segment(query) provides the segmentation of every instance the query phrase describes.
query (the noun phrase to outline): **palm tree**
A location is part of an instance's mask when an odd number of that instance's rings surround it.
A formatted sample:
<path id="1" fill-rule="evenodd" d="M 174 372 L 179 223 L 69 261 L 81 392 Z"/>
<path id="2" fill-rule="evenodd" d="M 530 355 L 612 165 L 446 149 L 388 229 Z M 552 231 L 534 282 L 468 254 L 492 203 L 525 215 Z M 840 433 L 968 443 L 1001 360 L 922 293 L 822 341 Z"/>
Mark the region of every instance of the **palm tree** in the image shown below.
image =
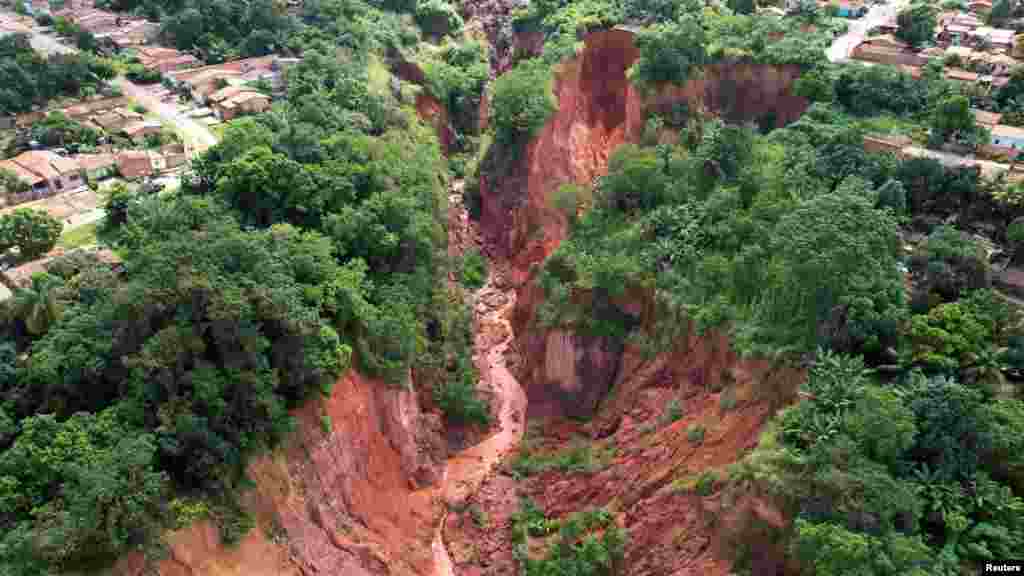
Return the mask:
<path id="1" fill-rule="evenodd" d="M 17 289 L 13 299 L 13 308 L 15 316 L 23 321 L 29 333 L 35 336 L 40 336 L 46 333 L 50 326 L 59 319 L 63 311 L 63 304 L 59 297 L 59 289 L 62 285 L 60 279 L 45 273 L 34 274 L 28 287 Z"/>

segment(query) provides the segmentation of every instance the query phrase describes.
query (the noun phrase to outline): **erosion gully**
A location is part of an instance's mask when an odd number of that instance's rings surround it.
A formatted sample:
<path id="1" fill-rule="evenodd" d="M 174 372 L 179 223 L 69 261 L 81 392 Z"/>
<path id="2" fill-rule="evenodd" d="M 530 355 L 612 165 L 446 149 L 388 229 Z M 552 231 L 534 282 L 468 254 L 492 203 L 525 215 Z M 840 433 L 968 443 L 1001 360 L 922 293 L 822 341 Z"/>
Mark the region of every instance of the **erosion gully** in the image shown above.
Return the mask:
<path id="1" fill-rule="evenodd" d="M 527 403 L 525 393 L 506 365 L 506 353 L 514 337 L 508 318 L 515 301 L 515 292 L 503 282 L 501 274 L 492 263 L 486 284 L 475 295 L 474 309 L 475 337 L 474 348 L 480 376 L 479 388 L 493 390 L 493 401 L 500 403 L 497 430 L 485 440 L 449 458 L 438 491 L 445 504 L 432 545 L 436 576 L 455 576 L 452 561 L 442 537 L 449 505 L 465 502 L 472 495 L 508 452 L 518 446 L 524 434 Z M 463 221 L 467 221 L 461 201 L 452 202 L 451 210 L 462 210 L 458 217 Z"/>

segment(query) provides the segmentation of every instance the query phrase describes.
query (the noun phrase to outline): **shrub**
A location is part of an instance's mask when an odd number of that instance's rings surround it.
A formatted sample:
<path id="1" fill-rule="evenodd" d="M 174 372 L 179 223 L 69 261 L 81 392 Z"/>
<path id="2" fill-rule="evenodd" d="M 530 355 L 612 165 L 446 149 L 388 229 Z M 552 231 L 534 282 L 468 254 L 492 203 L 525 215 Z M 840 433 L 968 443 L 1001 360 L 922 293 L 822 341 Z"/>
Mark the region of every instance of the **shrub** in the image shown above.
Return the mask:
<path id="1" fill-rule="evenodd" d="M 486 282 L 488 271 L 487 259 L 482 255 L 479 249 L 474 247 L 466 251 L 462 260 L 462 284 L 468 288 L 473 290 L 481 288 Z"/>
<path id="2" fill-rule="evenodd" d="M 434 398 L 444 413 L 446 418 L 455 423 L 486 425 L 490 419 L 489 408 L 486 402 L 478 397 L 475 386 L 476 380 L 472 373 L 465 373 L 452 376 L 446 381 L 436 385 L 434 392 Z"/>
<path id="3" fill-rule="evenodd" d="M 991 285 L 991 271 L 987 256 L 981 247 L 967 234 L 945 224 L 933 231 L 910 260 L 911 268 L 921 280 L 920 285 L 926 293 L 936 293 L 946 302 L 956 301 L 965 291 L 987 288 Z"/>
<path id="4" fill-rule="evenodd" d="M 665 417 L 668 423 L 675 422 L 682 418 L 682 409 L 681 404 L 678 398 L 673 398 L 668 405 L 665 412 Z"/>
<path id="5" fill-rule="evenodd" d="M 329 435 L 332 431 L 333 427 L 332 420 L 330 416 L 326 414 L 323 414 L 320 419 L 321 430 L 325 435 Z"/>
<path id="6" fill-rule="evenodd" d="M 494 86 L 494 94 L 491 104 L 492 119 L 494 124 L 496 140 L 507 145 L 512 145 L 535 134 L 556 110 L 556 103 L 551 91 L 552 75 L 546 64 L 538 58 L 520 62 L 515 68 L 496 79 Z"/>
<path id="7" fill-rule="evenodd" d="M 417 23 L 426 34 L 437 36 L 455 33 L 462 29 L 464 22 L 454 6 L 446 0 L 417 0 L 415 16 Z"/>
<path id="8" fill-rule="evenodd" d="M 709 496 L 714 490 L 715 486 L 719 479 L 717 473 L 713 470 L 706 470 L 700 474 L 694 486 L 694 491 L 701 496 Z"/>
<path id="9" fill-rule="evenodd" d="M 26 261 L 36 259 L 48 252 L 55 246 L 63 228 L 63 223 L 43 211 L 26 208 L 19 208 L 10 213 L 0 217 L 0 253 L 12 247 L 18 247 L 21 259 Z"/>
<path id="10" fill-rule="evenodd" d="M 706 431 L 702 425 L 694 424 L 687 429 L 687 439 L 692 444 L 699 445 L 703 443 Z"/>
<path id="11" fill-rule="evenodd" d="M 686 16 L 677 22 L 660 24 L 640 32 L 636 38 L 636 45 L 640 52 L 640 56 L 630 73 L 633 80 L 638 83 L 653 83 L 666 82 L 682 84 L 692 77 L 696 71 L 703 67 L 707 59 L 704 30 L 700 23 L 692 16 Z"/>

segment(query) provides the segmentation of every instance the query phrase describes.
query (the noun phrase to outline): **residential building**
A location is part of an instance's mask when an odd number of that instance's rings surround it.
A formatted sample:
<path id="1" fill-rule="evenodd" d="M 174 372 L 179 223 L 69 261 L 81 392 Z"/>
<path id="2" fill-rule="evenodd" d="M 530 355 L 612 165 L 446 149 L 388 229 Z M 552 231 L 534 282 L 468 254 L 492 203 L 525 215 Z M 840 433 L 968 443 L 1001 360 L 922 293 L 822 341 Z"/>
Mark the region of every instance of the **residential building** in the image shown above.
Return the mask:
<path id="1" fill-rule="evenodd" d="M 48 183 L 44 177 L 28 170 L 10 160 L 0 161 L 0 168 L 12 173 L 25 183 L 29 185 L 30 189 L 26 193 L 17 195 L 9 195 L 3 199 L 6 205 L 14 205 L 33 200 L 50 195 Z"/>
<path id="2" fill-rule="evenodd" d="M 972 109 L 976 123 L 980 126 L 991 130 L 1000 124 L 1002 116 L 1001 114 L 975 109 Z"/>
<path id="3" fill-rule="evenodd" d="M 974 15 L 979 16 L 989 13 L 992 8 L 992 3 L 988 0 L 973 0 L 967 3 L 967 8 L 968 12 Z"/>
<path id="4" fill-rule="evenodd" d="M 234 86 L 228 86 L 215 91 L 206 97 L 206 102 L 211 105 L 218 104 L 243 92 L 254 91 L 250 88 L 236 85 Z"/>
<path id="5" fill-rule="evenodd" d="M 94 181 L 98 181 L 115 175 L 117 168 L 117 159 L 115 155 L 107 153 L 108 154 L 83 154 L 72 157 L 77 162 L 88 180 Z"/>
<path id="6" fill-rule="evenodd" d="M 999 124 L 991 129 L 992 141 L 992 146 L 1012 150 L 1024 150 L 1024 128 Z"/>
<path id="7" fill-rule="evenodd" d="M 31 186 L 31 195 L 33 199 L 76 189 L 84 185 L 81 169 L 77 162 L 48 151 L 34 151 L 26 151 L 15 157 L 0 163 L 0 167 L 4 167 L 14 173 Z"/>
<path id="8" fill-rule="evenodd" d="M 887 35 L 871 38 L 855 47 L 852 52 L 852 57 L 859 60 L 894 65 L 921 66 L 927 64 L 927 58 L 914 51 L 907 45 Z"/>
<path id="9" fill-rule="evenodd" d="M 121 132 L 137 144 L 145 141 L 146 136 L 162 133 L 162 126 L 159 122 L 149 121 L 137 121 L 129 124 L 122 128 Z"/>
<path id="10" fill-rule="evenodd" d="M 126 126 L 143 121 L 145 116 L 134 111 L 123 108 L 116 108 L 112 110 L 94 117 L 91 119 L 92 123 L 98 126 L 107 132 L 114 133 L 122 131 Z"/>
<path id="11" fill-rule="evenodd" d="M 127 179 L 134 179 L 151 175 L 154 171 L 150 155 L 147 151 L 125 151 L 118 154 L 117 161 L 118 169 L 122 176 Z"/>
<path id="12" fill-rule="evenodd" d="M 270 97 L 256 91 L 251 90 L 245 91 L 213 105 L 214 111 L 221 120 L 227 121 L 242 115 L 260 113 L 264 112 L 270 108 L 271 102 Z"/>
<path id="13" fill-rule="evenodd" d="M 141 63 L 145 68 L 165 73 L 194 67 L 201 62 L 195 57 L 172 48 L 144 46 L 134 47 L 133 51 Z"/>

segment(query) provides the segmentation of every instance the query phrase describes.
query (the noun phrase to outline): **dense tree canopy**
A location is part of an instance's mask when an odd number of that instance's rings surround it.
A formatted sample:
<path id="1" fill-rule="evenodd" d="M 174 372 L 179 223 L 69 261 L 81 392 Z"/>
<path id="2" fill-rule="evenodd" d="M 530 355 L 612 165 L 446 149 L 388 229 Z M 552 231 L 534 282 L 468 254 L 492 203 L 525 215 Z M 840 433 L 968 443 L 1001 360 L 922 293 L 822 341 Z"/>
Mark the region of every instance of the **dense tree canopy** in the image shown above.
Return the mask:
<path id="1" fill-rule="evenodd" d="M 104 81 L 112 79 L 116 73 L 108 63 L 88 54 L 68 54 L 54 55 L 44 58 L 32 49 L 26 34 L 8 34 L 0 38 L 0 112 L 9 114 L 28 111 L 34 106 L 41 106 L 51 99 L 62 95 L 74 96 L 79 94 L 85 89 L 98 90 Z"/>
<path id="2" fill-rule="evenodd" d="M 63 228 L 63 224 L 45 212 L 28 208 L 20 208 L 0 217 L 0 253 L 14 247 L 18 248 L 20 258 L 27 261 L 36 259 L 53 248 Z"/>

